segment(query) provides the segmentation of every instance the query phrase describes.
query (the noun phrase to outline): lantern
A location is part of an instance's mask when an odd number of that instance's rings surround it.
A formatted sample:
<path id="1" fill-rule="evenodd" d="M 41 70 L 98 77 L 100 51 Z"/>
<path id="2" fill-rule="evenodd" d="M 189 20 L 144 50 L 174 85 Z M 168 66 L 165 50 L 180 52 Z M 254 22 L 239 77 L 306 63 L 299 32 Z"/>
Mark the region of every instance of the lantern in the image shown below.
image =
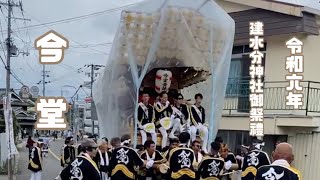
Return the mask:
<path id="1" fill-rule="evenodd" d="M 159 93 L 164 92 L 162 91 L 168 92 L 171 84 L 172 78 L 172 72 L 167 70 L 158 70 L 156 74 L 155 83 L 155 89 L 157 93 Z"/>

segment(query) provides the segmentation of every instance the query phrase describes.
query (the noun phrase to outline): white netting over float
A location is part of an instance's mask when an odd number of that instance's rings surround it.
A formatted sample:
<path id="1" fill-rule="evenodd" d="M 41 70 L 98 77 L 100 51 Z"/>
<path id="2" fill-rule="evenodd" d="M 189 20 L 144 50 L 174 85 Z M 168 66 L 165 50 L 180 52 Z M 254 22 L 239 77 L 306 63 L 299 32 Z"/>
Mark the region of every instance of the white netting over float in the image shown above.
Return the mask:
<path id="1" fill-rule="evenodd" d="M 122 12 L 120 22 L 117 33 L 114 39 L 112 49 L 105 69 L 103 73 L 94 85 L 94 100 L 96 105 L 99 122 L 100 132 L 100 136 L 112 137 L 119 136 L 129 132 L 128 121 L 137 121 L 138 95 L 141 84 L 146 74 L 155 68 L 186 67 L 191 67 L 197 71 L 203 71 L 207 72 L 202 76 L 208 76 L 204 82 L 180 90 L 186 98 L 193 98 L 196 93 L 202 93 L 204 97 L 203 104 L 206 111 L 206 121 L 209 125 L 209 142 L 213 140 L 216 134 L 221 114 L 229 69 L 234 36 L 234 22 L 228 14 L 212 0 L 150 0 L 127 9 Z"/>

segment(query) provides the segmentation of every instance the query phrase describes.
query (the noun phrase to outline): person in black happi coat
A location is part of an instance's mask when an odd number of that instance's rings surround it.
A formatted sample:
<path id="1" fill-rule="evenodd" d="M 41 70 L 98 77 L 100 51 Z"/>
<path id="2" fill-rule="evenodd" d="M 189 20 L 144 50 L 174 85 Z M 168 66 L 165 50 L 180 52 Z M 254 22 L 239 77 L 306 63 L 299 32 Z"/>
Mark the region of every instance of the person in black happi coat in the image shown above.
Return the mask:
<path id="1" fill-rule="evenodd" d="M 97 166 L 93 159 L 96 156 L 97 152 L 97 145 L 92 139 L 88 139 L 86 140 L 85 140 L 81 143 L 82 151 L 78 157 L 61 172 L 60 176 L 62 180 L 69 180 L 73 179 L 80 180 L 101 180 L 100 171 Z"/>
<path id="2" fill-rule="evenodd" d="M 294 159 L 293 150 L 291 145 L 287 143 L 281 143 L 279 144 L 278 144 L 275 150 L 272 154 L 272 159 L 275 161 L 270 165 L 266 165 L 262 166 L 258 169 L 257 174 L 255 178 L 255 180 L 302 180 L 302 178 L 301 173 L 290 165 Z"/>
<path id="3" fill-rule="evenodd" d="M 223 172 L 224 167 L 224 163 L 225 163 L 223 158 L 221 158 L 219 154 L 220 144 L 216 142 L 212 142 L 211 145 L 211 153 L 209 156 L 205 156 L 202 161 L 199 165 L 198 171 L 200 175 L 200 179 L 212 179 L 221 180 L 221 176 Z"/>
<path id="4" fill-rule="evenodd" d="M 192 149 L 188 148 L 187 144 L 189 143 L 190 138 L 190 134 L 187 132 L 183 132 L 179 135 L 179 139 L 180 143 L 179 147 L 178 147 L 171 150 L 170 149 L 168 162 L 170 167 L 170 179 L 173 180 L 194 180 L 196 179 L 195 170 L 198 166 L 198 163 L 196 162 L 194 153 Z"/>
<path id="5" fill-rule="evenodd" d="M 137 173 L 135 167 L 143 167 L 146 165 L 146 161 L 143 161 L 139 156 L 135 150 L 130 147 L 131 146 L 131 142 L 130 135 L 125 135 L 121 137 L 121 142 L 119 142 L 119 139 L 113 139 L 112 142 L 114 149 L 112 152 L 109 168 L 110 172 L 111 180 L 135 180 L 137 176 Z M 148 162 L 148 166 L 152 166 L 153 164 L 152 160 L 151 159 L 149 164 Z"/>
<path id="6" fill-rule="evenodd" d="M 257 140 L 256 139 L 250 147 L 250 150 L 245 156 L 243 160 L 242 166 L 242 170 L 241 179 L 244 180 L 250 180 L 255 178 L 257 171 L 258 168 L 265 165 L 270 165 L 270 162 L 268 154 L 266 152 L 262 151 L 262 147 L 263 143 L 261 141 Z"/>

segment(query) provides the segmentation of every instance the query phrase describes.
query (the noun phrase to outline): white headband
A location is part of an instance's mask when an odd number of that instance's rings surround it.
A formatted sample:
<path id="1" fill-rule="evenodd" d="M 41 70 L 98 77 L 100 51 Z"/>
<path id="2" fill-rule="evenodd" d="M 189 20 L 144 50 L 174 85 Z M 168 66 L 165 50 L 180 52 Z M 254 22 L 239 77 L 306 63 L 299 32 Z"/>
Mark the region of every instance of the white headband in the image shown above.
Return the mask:
<path id="1" fill-rule="evenodd" d="M 124 141 L 120 144 L 123 146 L 129 144 L 131 141 L 131 139 L 129 139 Z"/>

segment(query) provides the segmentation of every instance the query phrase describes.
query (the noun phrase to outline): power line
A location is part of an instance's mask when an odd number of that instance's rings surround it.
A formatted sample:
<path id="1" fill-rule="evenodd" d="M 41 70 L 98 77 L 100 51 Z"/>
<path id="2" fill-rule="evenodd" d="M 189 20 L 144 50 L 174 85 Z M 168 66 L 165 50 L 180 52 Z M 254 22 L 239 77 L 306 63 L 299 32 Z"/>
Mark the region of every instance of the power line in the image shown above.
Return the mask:
<path id="1" fill-rule="evenodd" d="M 94 49 L 89 47 L 89 49 L 90 49 L 97 52 L 107 55 L 109 55 L 107 53 Z M 82 45 L 82 44 L 70 38 L 67 38 L 70 40 L 80 45 Z M 38 18 L 32 17 L 30 14 L 28 15 L 37 21 L 41 23 L 42 22 L 37 19 Z M 54 30 L 54 29 L 47 25 L 45 25 L 46 27 L 52 30 Z M 27 12 L 25 11 L 24 11 L 25 13 Z"/>
<path id="2" fill-rule="evenodd" d="M 23 85 L 24 85 L 24 84 L 12 70 L 11 68 L 10 70 L 10 75 L 18 81 L 16 82 L 18 82 Z M 8 68 L 3 59 L 1 55 L 0 58 L 3 64 L 5 69 L 8 70 Z"/>
<path id="3" fill-rule="evenodd" d="M 4 65 L 5 69 L 7 69 L 7 67 L 1 55 L 0 58 L 2 62 Z"/>
<path id="4" fill-rule="evenodd" d="M 89 95 L 85 90 L 83 87 L 81 87 L 83 91 L 84 91 L 87 96 L 89 96 Z"/>
<path id="5" fill-rule="evenodd" d="M 107 46 L 112 45 L 112 42 L 108 42 L 104 43 L 100 43 L 88 44 L 75 45 L 69 46 L 69 49 L 86 48 L 101 46 Z M 17 37 L 24 42 L 25 42 L 28 47 L 33 48 L 34 48 L 32 44 L 32 42 L 27 43 L 21 38 L 17 36 L 15 37 Z M 37 49 L 33 49 L 31 50 L 38 51 Z"/>
<path id="6" fill-rule="evenodd" d="M 13 68 L 9 68 L 4 62 L 3 58 L 0 55 L 2 63 L 4 64 L 5 68 L 8 72 L 10 75 L 8 76 L 11 76 L 16 80 L 22 85 L 24 85 L 24 84 L 21 80 L 12 69 Z M 9 9 L 5 6 L 0 6 L 1 12 L 3 16 L 5 16 L 3 12 L 1 7 L 5 7 L 8 11 L 8 14 L 13 14 L 12 10 L 11 13 L 9 11 Z M 1 46 L 5 56 L 7 56 L 6 51 L 5 53 L 5 48 L 4 48 L 2 43 L 1 42 Z M 2 30 L 2 25 L 0 21 L 0 26 L 1 32 Z M 11 47 L 10 43 L 11 43 L 9 38 L 9 42 L 8 40 L 7 45 L 9 44 Z M 7 23 L 9 26 L 9 22 L 5 19 L 4 19 Z M 3 34 L 2 32 L 2 34 L 2 38 L 4 39 Z M 29 64 L 28 63 L 29 68 L 31 68 Z M 16 4 L 15 6 L 17 6 Z"/>
<path id="7" fill-rule="evenodd" d="M 140 3 L 134 3 L 129 5 L 121 6 L 119 7 L 106 10 L 97 12 L 84 15 L 82 15 L 74 17 L 58 20 L 53 21 L 45 23 L 41 23 L 40 21 L 40 24 L 32 25 L 21 28 L 13 29 L 13 31 L 21 31 L 27 29 L 34 29 L 43 27 L 49 25 L 55 25 L 60 24 L 67 23 L 80 20 L 85 19 L 92 17 L 99 16 L 105 14 L 110 13 L 121 10 L 125 8 L 133 6 L 138 4 Z M 29 15 L 31 15 L 24 10 L 22 11 Z M 3 32 L 5 31 L 0 31 Z"/>
<path id="8" fill-rule="evenodd" d="M 78 92 L 81 87 L 82 89 L 82 85 L 80 85 L 74 94 L 71 98 L 73 101 L 73 99 Z"/>
<path id="9" fill-rule="evenodd" d="M 7 56 L 5 51 L 5 47 L 4 49 L 3 45 L 1 41 L 1 46 L 4 53 L 5 57 Z M 0 29 L 2 32 L 2 24 L 0 20 Z M 4 14 L 2 10 L 2 6 L 0 6 L 0 9 L 4 17 Z M 4 38 L 3 33 L 1 33 L 3 41 L 4 40 L 6 39 Z M 5 6 L 4 5 L 4 7 L 5 7 Z M 5 18 L 5 20 L 6 20 L 6 19 Z"/>

